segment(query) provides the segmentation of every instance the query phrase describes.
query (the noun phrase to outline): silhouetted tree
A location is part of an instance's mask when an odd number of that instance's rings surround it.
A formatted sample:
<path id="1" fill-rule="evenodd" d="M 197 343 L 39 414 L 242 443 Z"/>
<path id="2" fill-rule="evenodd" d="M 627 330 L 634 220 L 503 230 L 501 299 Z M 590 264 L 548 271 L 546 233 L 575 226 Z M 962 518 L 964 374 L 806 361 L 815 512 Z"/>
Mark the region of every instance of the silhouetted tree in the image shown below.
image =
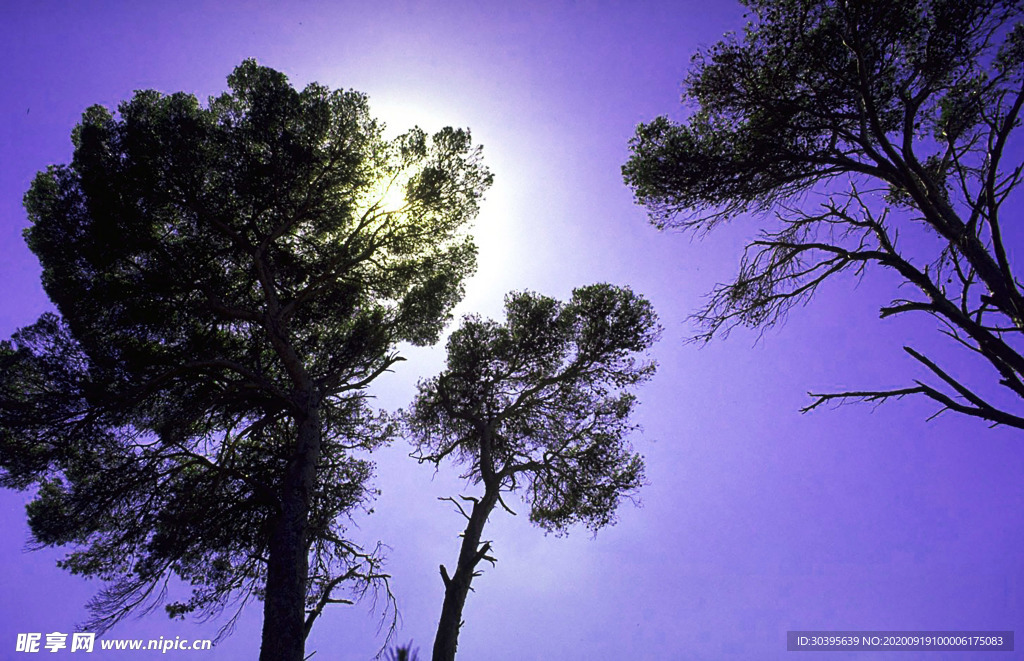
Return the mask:
<path id="1" fill-rule="evenodd" d="M 388 651 L 388 661 L 419 661 L 418 648 L 414 649 L 412 646 L 412 641 L 406 645 L 393 648 Z"/>
<path id="2" fill-rule="evenodd" d="M 636 427 L 629 419 L 636 401 L 631 389 L 654 375 L 655 363 L 638 361 L 637 355 L 650 348 L 660 332 L 655 313 L 648 302 L 628 289 L 601 284 L 576 289 L 567 305 L 533 293 L 513 293 L 505 298 L 506 322 L 502 324 L 470 315 L 448 340 L 447 368 L 438 376 L 420 384 L 418 396 L 406 420 L 419 460 L 437 465 L 447 458 L 466 467 L 465 477 L 483 486 L 480 496 L 459 496 L 472 509 L 468 512 L 456 498 L 447 498 L 467 520 L 457 564 L 453 573 L 441 566 L 445 595 L 433 651 L 433 661 L 451 661 L 455 655 L 465 602 L 480 561 L 494 562 L 490 543 L 481 538 L 488 517 L 506 493 L 519 492 L 530 506 L 530 520 L 547 531 L 561 532 L 578 522 L 595 531 L 613 522 L 620 499 L 631 498 L 642 484 L 643 459 L 632 451 L 626 438 Z"/>
<path id="3" fill-rule="evenodd" d="M 697 106 L 682 124 L 663 117 L 638 127 L 623 176 L 659 228 L 691 228 L 701 233 L 746 212 L 775 212 L 760 237 L 748 245 L 735 282 L 715 288 L 706 307 L 694 316 L 704 329 L 697 339 L 706 341 L 738 324 L 764 328 L 779 322 L 791 307 L 810 298 L 822 282 L 843 271 L 859 272 L 873 264 L 897 273 L 912 294 L 881 307 L 882 318 L 913 311 L 935 317 L 944 333 L 993 368 L 994 378 L 1012 394 L 1008 404 L 995 403 L 946 369 L 917 350 L 904 347 L 934 377 L 904 388 L 819 394 L 806 411 L 830 400 L 883 400 L 921 393 L 949 410 L 1024 429 L 1019 406 L 1024 398 L 1024 301 L 1013 251 L 1004 234 L 1005 209 L 1014 209 L 1013 193 L 1021 182 L 1019 123 L 1024 96 L 1024 35 L 1020 0 L 894 0 L 749 0 L 752 19 L 741 38 L 730 37 L 694 57 L 684 98 Z"/>
<path id="4" fill-rule="evenodd" d="M 129 613 L 158 606 L 173 575 L 194 588 L 190 599 L 166 606 L 171 615 L 215 615 L 229 604 L 255 597 L 265 602 L 261 660 L 301 661 L 308 629 L 329 603 L 347 602 L 384 580 L 378 555 L 344 539 L 343 517 L 367 502 L 372 465 L 352 452 L 374 449 L 392 436 L 394 425 L 367 406 L 364 388 L 398 361 L 396 343 L 433 344 L 462 293 L 462 282 L 475 266 L 475 247 L 463 230 L 491 179 L 466 131 L 445 129 L 430 138 L 417 128 L 389 142 L 370 115 L 365 95 L 312 84 L 297 92 L 283 74 L 249 60 L 228 77 L 230 90 L 202 107 L 193 95 L 140 91 L 113 114 L 99 106 L 89 108 L 73 134 L 74 160 L 39 173 L 25 199 L 31 222 L 27 241 L 42 263 L 44 287 L 61 315 L 47 314 L 0 347 L 0 459 L 3 486 L 38 489 L 28 515 L 35 544 L 75 546 L 60 564 L 74 573 L 102 578 L 108 585 L 92 603 L 92 629 L 102 631 Z"/>

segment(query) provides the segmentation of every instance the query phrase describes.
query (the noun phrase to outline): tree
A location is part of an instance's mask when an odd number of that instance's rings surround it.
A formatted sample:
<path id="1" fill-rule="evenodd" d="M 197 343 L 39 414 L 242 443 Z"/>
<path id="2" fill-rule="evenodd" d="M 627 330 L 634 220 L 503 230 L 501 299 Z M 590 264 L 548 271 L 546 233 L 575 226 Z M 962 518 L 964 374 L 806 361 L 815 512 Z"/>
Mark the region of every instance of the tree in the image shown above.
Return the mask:
<path id="1" fill-rule="evenodd" d="M 94 629 L 104 630 L 130 612 L 157 607 L 175 576 L 193 589 L 190 599 L 166 605 L 170 615 L 214 616 L 228 605 L 254 597 L 264 602 L 262 660 L 302 660 L 307 631 L 328 604 L 352 599 L 383 581 L 379 555 L 344 539 L 344 518 L 369 503 L 372 466 L 362 454 L 391 439 L 396 425 L 367 406 L 365 388 L 398 361 L 397 342 L 435 343 L 475 264 L 475 248 L 464 230 L 491 178 L 467 131 L 447 128 L 430 138 L 418 128 L 386 141 L 362 94 L 312 84 L 297 92 L 282 74 L 247 60 L 228 77 L 230 90 L 202 107 L 192 95 L 139 91 L 114 114 L 91 106 L 72 135 L 75 149 L 71 165 L 51 167 L 37 176 L 24 200 L 31 220 L 26 239 L 42 263 L 44 287 L 61 314 L 45 316 L 0 348 L 0 459 L 3 486 L 38 489 L 28 512 L 33 539 L 38 546 L 73 545 L 61 565 L 75 573 L 102 578 L 108 585 L 92 603 Z"/>
<path id="2" fill-rule="evenodd" d="M 406 645 L 393 648 L 388 651 L 387 661 L 419 661 L 418 648 L 413 648 L 411 642 Z"/>
<path id="3" fill-rule="evenodd" d="M 654 343 L 660 331 L 655 313 L 648 302 L 628 289 L 602 284 L 575 289 L 568 304 L 531 293 L 513 293 L 505 298 L 506 322 L 502 324 L 470 315 L 448 340 L 447 368 L 440 375 L 424 382 L 405 422 L 420 461 L 438 465 L 447 458 L 467 467 L 464 476 L 483 487 L 481 496 L 461 496 L 462 502 L 473 504 L 469 513 L 456 498 L 447 498 L 468 521 L 454 573 L 441 566 L 445 595 L 433 651 L 433 661 L 452 661 L 455 655 L 465 602 L 480 561 L 494 562 L 490 542 L 482 541 L 483 526 L 498 503 L 511 512 L 501 495 L 520 492 L 530 506 L 530 521 L 546 530 L 561 533 L 577 522 L 595 531 L 613 522 L 620 500 L 633 497 L 643 481 L 643 459 L 631 449 L 626 437 L 637 428 L 628 420 L 636 402 L 632 388 L 653 376 L 656 364 L 636 359 Z"/>
<path id="4" fill-rule="evenodd" d="M 775 211 L 776 220 L 747 246 L 735 282 L 717 287 L 695 318 L 701 325 L 700 341 L 727 333 L 733 326 L 772 327 L 796 304 L 808 301 L 821 283 L 844 271 L 860 272 L 871 264 L 895 272 L 913 294 L 881 307 L 881 317 L 920 312 L 938 319 L 940 330 L 991 368 L 1009 403 L 992 400 L 992 387 L 969 384 L 920 351 L 904 347 L 932 376 L 904 388 L 818 394 L 805 411 L 829 401 L 877 401 L 922 394 L 948 410 L 1023 429 L 1024 357 L 1021 353 L 1024 311 L 1019 272 L 1004 234 L 1004 211 L 1021 181 L 1018 125 L 1024 97 L 1024 31 L 1019 0 L 899 0 L 892 2 L 813 0 L 748 0 L 753 17 L 741 38 L 731 36 L 695 56 L 683 97 L 697 106 L 687 121 L 677 123 L 663 117 L 637 127 L 623 176 L 658 228 L 687 228 L 703 233 L 742 213 Z M 825 196 L 820 207 L 809 205 L 813 194 Z"/>

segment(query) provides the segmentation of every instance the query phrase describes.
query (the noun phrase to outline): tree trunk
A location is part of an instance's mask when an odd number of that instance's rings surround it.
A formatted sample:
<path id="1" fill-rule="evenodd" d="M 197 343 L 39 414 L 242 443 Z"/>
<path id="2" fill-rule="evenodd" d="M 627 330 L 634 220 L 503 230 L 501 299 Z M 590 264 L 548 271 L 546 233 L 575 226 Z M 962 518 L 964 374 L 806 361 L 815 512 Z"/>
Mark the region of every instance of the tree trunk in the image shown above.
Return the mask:
<path id="1" fill-rule="evenodd" d="M 288 465 L 282 487 L 280 510 L 269 545 L 260 661 L 303 661 L 305 640 L 305 602 L 308 574 L 308 523 L 311 498 L 314 490 L 315 470 L 319 458 L 322 432 L 317 407 L 311 406 L 305 418 L 298 422 L 296 451 Z"/>
<path id="2" fill-rule="evenodd" d="M 457 566 L 454 575 L 449 578 L 442 567 L 442 577 L 445 583 L 445 595 L 440 619 L 433 649 L 432 661 L 454 661 L 456 652 L 459 632 L 462 622 L 462 614 L 476 567 L 487 553 L 489 546 L 479 547 L 484 526 L 497 501 L 498 488 L 487 488 L 483 499 L 475 502 L 465 531 Z"/>

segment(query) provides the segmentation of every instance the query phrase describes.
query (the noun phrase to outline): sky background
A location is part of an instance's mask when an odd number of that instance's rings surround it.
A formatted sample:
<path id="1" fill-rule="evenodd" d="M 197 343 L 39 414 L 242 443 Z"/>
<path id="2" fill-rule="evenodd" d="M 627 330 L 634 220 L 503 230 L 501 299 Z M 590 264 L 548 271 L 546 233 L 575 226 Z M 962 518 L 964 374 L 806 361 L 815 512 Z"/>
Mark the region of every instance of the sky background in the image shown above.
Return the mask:
<path id="1" fill-rule="evenodd" d="M 943 357 L 944 345 L 927 320 L 878 319 L 877 308 L 896 293 L 893 278 L 881 272 L 829 282 L 810 306 L 793 311 L 786 325 L 762 335 L 742 330 L 702 347 L 684 344 L 704 294 L 734 274 L 742 247 L 756 232 L 756 219 L 741 219 L 702 240 L 654 230 L 620 178 L 634 126 L 663 113 L 680 119 L 679 91 L 692 53 L 744 24 L 742 6 L 708 2 L 394 2 L 136 2 L 3 0 L 0 11 L 0 336 L 5 337 L 51 308 L 39 284 L 39 266 L 20 236 L 27 223 L 21 200 L 36 171 L 71 158 L 70 132 L 87 105 L 115 106 L 138 89 L 193 92 L 202 100 L 226 90 L 226 75 L 248 56 L 285 73 L 297 88 L 314 81 L 368 93 L 373 112 L 397 132 L 417 124 L 431 131 L 450 124 L 470 128 L 496 178 L 476 222 L 481 264 L 457 312 L 499 317 L 504 292 L 526 288 L 563 299 L 577 286 L 601 281 L 628 286 L 652 300 L 666 332 L 653 353 L 661 369 L 640 394 L 638 449 L 646 456 L 648 479 L 639 508 L 624 504 L 617 525 L 592 536 L 581 528 L 563 539 L 545 535 L 520 515 L 495 512 L 486 530 L 499 563 L 476 580 L 465 610 L 459 659 L 492 661 L 627 659 L 909 659 L 913 654 L 786 652 L 786 630 L 1012 630 L 1024 621 L 1024 454 L 1021 433 L 946 414 L 928 422 L 935 408 L 924 399 L 800 412 L 809 391 L 899 387 L 924 374 L 900 348 L 906 343 Z M 379 497 L 373 515 L 352 521 L 349 536 L 369 547 L 380 540 L 390 546 L 388 568 L 401 613 L 397 642 L 412 641 L 428 657 L 444 592 L 437 565 L 454 566 L 463 520 L 437 497 L 473 493 L 452 466 L 419 466 L 400 442 L 376 455 Z M 31 494 L 1 492 L 0 502 L 0 657 L 13 659 L 17 632 L 73 632 L 98 584 L 70 576 L 54 566 L 61 550 L 28 551 L 24 506 Z M 317 623 L 306 647 L 317 659 L 365 660 L 380 650 L 379 612 L 368 602 L 329 610 Z M 441 370 L 443 349 L 403 351 L 408 359 L 373 387 L 381 408 L 396 409 L 410 403 L 417 381 Z M 160 612 L 120 625 L 107 635 L 120 638 L 213 638 L 220 623 L 171 622 Z M 261 607 L 255 603 L 242 615 L 236 632 L 211 653 L 170 652 L 150 658 L 254 659 L 258 654 Z M 928 660 L 963 659 L 963 654 L 929 653 Z M 119 652 L 109 658 L 149 658 L 145 653 Z"/>

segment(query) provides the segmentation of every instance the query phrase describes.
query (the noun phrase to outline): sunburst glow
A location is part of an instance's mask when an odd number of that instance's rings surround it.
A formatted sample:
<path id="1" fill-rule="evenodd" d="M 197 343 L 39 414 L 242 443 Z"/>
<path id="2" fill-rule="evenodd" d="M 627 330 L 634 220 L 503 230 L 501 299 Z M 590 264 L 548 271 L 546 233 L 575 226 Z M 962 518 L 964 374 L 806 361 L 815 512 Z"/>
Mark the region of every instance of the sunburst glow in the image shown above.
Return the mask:
<path id="1" fill-rule="evenodd" d="M 402 211 L 407 207 L 408 203 L 406 196 L 406 185 L 408 177 L 390 181 L 383 185 L 371 200 L 371 204 L 377 208 L 380 213 L 393 213 Z"/>

